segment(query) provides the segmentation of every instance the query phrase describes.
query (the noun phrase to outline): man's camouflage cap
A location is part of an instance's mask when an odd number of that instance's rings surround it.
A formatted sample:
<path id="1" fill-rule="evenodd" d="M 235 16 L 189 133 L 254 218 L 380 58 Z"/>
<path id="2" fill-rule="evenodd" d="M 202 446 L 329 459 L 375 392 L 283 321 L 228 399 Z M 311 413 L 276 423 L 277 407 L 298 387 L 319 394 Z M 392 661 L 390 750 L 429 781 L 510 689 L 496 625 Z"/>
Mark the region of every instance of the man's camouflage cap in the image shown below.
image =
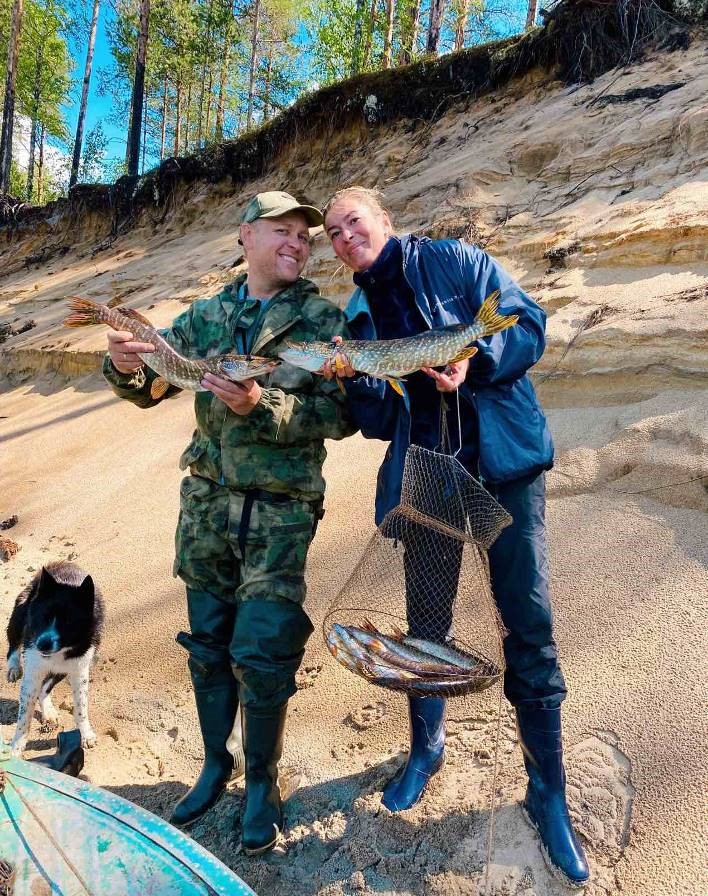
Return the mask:
<path id="1" fill-rule="evenodd" d="M 299 211 L 303 213 L 309 227 L 317 227 L 322 225 L 324 220 L 321 212 L 313 206 L 300 204 L 293 196 L 285 192 L 276 191 L 258 193 L 246 208 L 241 219 L 241 223 L 251 223 L 260 218 L 276 218 L 294 211 Z"/>

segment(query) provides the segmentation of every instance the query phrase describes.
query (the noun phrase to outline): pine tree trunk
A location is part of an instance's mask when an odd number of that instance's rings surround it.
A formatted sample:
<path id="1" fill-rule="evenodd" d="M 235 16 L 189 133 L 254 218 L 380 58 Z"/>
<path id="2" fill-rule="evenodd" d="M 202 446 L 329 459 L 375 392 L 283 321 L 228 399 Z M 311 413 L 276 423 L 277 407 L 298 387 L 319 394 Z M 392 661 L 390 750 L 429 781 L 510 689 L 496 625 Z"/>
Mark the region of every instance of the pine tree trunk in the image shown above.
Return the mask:
<path id="1" fill-rule="evenodd" d="M 16 77 L 23 9 L 23 0 L 14 0 L 10 23 L 3 111 L 2 128 L 0 132 L 0 195 L 7 193 L 9 189 L 12 155 Z"/>
<path id="2" fill-rule="evenodd" d="M 142 130 L 143 131 L 142 142 L 142 151 L 141 174 L 144 174 L 145 168 L 146 145 L 147 135 L 147 127 L 148 107 L 149 105 L 147 96 L 144 103 Z"/>
<path id="3" fill-rule="evenodd" d="M 176 158 L 180 153 L 181 127 L 181 113 L 182 91 L 182 86 L 181 81 L 177 81 L 176 88 L 176 113 L 174 139 L 174 150 L 173 154 Z"/>
<path id="4" fill-rule="evenodd" d="M 161 118 L 161 132 L 160 155 L 160 162 L 164 159 L 166 140 L 167 112 L 168 79 L 165 73 L 163 83 L 163 98 Z"/>
<path id="5" fill-rule="evenodd" d="M 143 110 L 145 86 L 145 73 L 147 50 L 150 9 L 150 0 L 140 0 L 140 22 L 137 46 L 135 75 L 133 85 L 131 104 L 130 127 L 128 136 L 126 156 L 126 166 L 128 175 L 133 176 L 137 175 L 140 161 L 140 153 L 141 133 L 143 121 Z"/>
<path id="6" fill-rule="evenodd" d="M 219 93 L 216 113 L 215 132 L 215 138 L 216 142 L 220 142 L 223 138 L 227 86 L 231 49 L 231 38 L 233 23 L 233 10 L 231 0 L 225 0 L 228 6 L 229 13 L 224 32 L 224 45 L 222 53 L 222 59 L 219 82 Z"/>
<path id="7" fill-rule="evenodd" d="M 187 155 L 189 150 L 191 107 L 191 100 L 192 84 L 191 79 L 188 83 L 186 102 L 184 126 L 184 154 Z"/>
<path id="8" fill-rule="evenodd" d="M 464 46 L 465 34 L 469 12 L 469 0 L 458 0 L 460 7 L 456 10 L 455 31 L 454 51 L 462 50 Z"/>
<path id="9" fill-rule="evenodd" d="M 198 149 L 202 144 L 202 135 L 209 127 L 203 128 L 204 120 L 204 104 L 206 88 L 208 56 L 211 40 L 213 13 L 213 0 L 209 0 L 209 4 L 207 16 L 207 23 L 206 40 L 204 44 L 204 52 L 202 60 L 201 80 L 198 111 L 196 144 Z"/>
<path id="10" fill-rule="evenodd" d="M 37 119 L 39 112 L 41 89 L 41 81 L 43 69 L 43 56 L 44 44 L 40 44 L 37 49 L 31 111 L 31 125 L 27 183 L 26 189 L 27 201 L 32 202 L 34 171 L 34 162 L 36 138 Z"/>
<path id="11" fill-rule="evenodd" d="M 38 171 L 37 198 L 38 205 L 42 203 L 43 193 L 43 177 L 44 155 L 45 126 L 42 122 L 40 130 L 39 153 Z"/>
<path id="12" fill-rule="evenodd" d="M 528 0 L 527 17 L 525 25 L 525 30 L 529 30 L 534 27 L 536 21 L 538 4 L 538 0 Z"/>
<path id="13" fill-rule="evenodd" d="M 365 70 L 369 64 L 373 40 L 373 34 L 375 29 L 377 0 L 371 0 L 370 12 L 367 33 L 362 62 L 362 70 Z"/>
<path id="14" fill-rule="evenodd" d="M 420 0 L 409 0 L 407 7 L 403 11 L 400 29 L 400 48 L 398 58 L 398 64 L 403 65 L 408 64 L 412 61 L 415 51 L 420 19 Z"/>
<path id="15" fill-rule="evenodd" d="M 34 117 L 31 122 L 31 126 L 29 150 L 28 172 L 27 179 L 27 198 L 28 202 L 32 202 L 32 198 L 34 186 L 34 173 L 35 161 L 36 143 L 37 121 Z"/>
<path id="16" fill-rule="evenodd" d="M 355 25 L 352 48 L 351 67 L 351 76 L 356 75 L 361 69 L 362 44 L 365 4 L 367 0 L 356 0 Z"/>
<path id="17" fill-rule="evenodd" d="M 268 121 L 270 114 L 271 79 L 273 55 L 273 46 L 272 42 L 269 48 L 266 75 L 264 98 L 263 121 Z"/>
<path id="18" fill-rule="evenodd" d="M 213 101 L 212 89 L 213 87 L 213 71 L 210 63 L 208 76 L 207 101 L 205 127 L 205 142 L 209 142 L 209 135 L 211 123 L 211 117 Z"/>
<path id="19" fill-rule="evenodd" d="M 228 77 L 229 56 L 227 43 L 224 52 L 220 74 L 219 93 L 216 113 L 215 134 L 215 141 L 220 142 L 223 138 L 226 96 L 226 88 Z"/>
<path id="20" fill-rule="evenodd" d="M 251 129 L 253 114 L 255 82 L 255 76 L 258 59 L 258 33 L 260 9 L 260 0 L 255 0 L 253 20 L 251 55 L 249 74 L 248 101 L 247 105 L 246 126 L 247 132 Z"/>
<path id="21" fill-rule="evenodd" d="M 95 41 L 100 0 L 94 0 L 93 5 L 92 19 L 89 34 L 89 38 L 78 120 L 73 151 L 72 165 L 69 183 L 69 190 L 77 183 L 82 147 L 85 118 Z"/>
<path id="22" fill-rule="evenodd" d="M 443 20 L 445 4 L 445 0 L 431 0 L 429 23 L 426 51 L 431 54 L 437 54 L 440 38 L 441 27 Z"/>
<path id="23" fill-rule="evenodd" d="M 383 68 L 387 69 L 391 68 L 392 58 L 392 45 L 393 35 L 394 13 L 394 0 L 386 0 L 386 27 L 384 43 L 383 64 Z"/>

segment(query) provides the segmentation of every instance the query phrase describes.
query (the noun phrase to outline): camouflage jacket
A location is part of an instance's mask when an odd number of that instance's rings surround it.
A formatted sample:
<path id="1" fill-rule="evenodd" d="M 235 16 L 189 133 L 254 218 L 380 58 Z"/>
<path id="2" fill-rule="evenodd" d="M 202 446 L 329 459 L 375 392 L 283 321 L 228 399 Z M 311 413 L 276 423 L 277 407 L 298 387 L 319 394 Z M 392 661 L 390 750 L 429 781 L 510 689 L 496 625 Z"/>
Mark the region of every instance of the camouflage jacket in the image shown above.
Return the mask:
<path id="1" fill-rule="evenodd" d="M 348 413 L 346 400 L 335 383 L 285 363 L 261 380 L 262 398 L 248 416 L 234 415 L 224 403 L 209 391 L 195 393 L 196 430 L 179 463 L 181 467 L 240 491 L 256 488 L 290 495 L 303 501 L 319 501 L 325 490 L 321 467 L 326 456 L 324 438 L 340 439 L 357 431 Z M 346 331 L 343 312 L 320 296 L 315 284 L 302 278 L 270 299 L 253 333 L 252 353 L 275 357 L 286 340 L 327 340 Z M 202 358 L 243 349 L 244 332 L 253 323 L 256 313 L 243 314 L 243 303 L 239 298 L 239 288 L 247 277 L 244 273 L 215 297 L 196 301 L 162 333 L 170 344 L 184 356 Z M 131 376 L 117 372 L 106 355 L 102 373 L 118 396 L 144 408 L 158 403 L 150 397 L 150 385 L 156 374 L 146 366 Z M 171 386 L 167 396 L 179 391 Z"/>

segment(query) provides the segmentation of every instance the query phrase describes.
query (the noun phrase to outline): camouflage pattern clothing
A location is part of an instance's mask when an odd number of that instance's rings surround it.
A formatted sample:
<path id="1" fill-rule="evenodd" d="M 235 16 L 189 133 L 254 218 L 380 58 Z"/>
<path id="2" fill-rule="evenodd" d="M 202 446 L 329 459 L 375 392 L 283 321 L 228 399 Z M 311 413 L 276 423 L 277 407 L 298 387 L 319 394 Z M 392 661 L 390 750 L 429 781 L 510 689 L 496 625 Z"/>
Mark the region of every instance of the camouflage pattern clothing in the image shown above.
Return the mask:
<path id="1" fill-rule="evenodd" d="M 323 443 L 324 438 L 340 439 L 356 431 L 346 410 L 346 401 L 335 383 L 284 363 L 267 377 L 258 380 L 264 390 L 259 403 L 247 417 L 234 414 L 211 392 L 195 393 L 196 430 L 180 461 L 180 469 L 190 468 L 192 472 L 241 491 L 254 488 L 290 495 L 304 501 L 320 501 L 325 490 L 321 467 L 326 455 Z M 234 351 L 276 357 L 286 340 L 328 340 L 345 332 L 344 313 L 320 296 L 315 284 L 302 278 L 270 299 L 264 307 L 256 300 L 239 300 L 239 290 L 246 280 L 244 273 L 214 298 L 197 301 L 161 335 L 179 352 L 189 357 L 203 358 Z M 157 403 L 150 396 L 150 385 L 157 375 L 146 367 L 131 375 L 119 374 L 106 356 L 103 373 L 117 395 L 145 408 Z M 255 322 L 251 345 L 244 344 Z M 172 386 L 166 395 L 176 392 Z"/>
<path id="2" fill-rule="evenodd" d="M 182 482 L 174 571 L 186 584 L 191 634 L 180 633 L 177 640 L 190 652 L 190 664 L 208 677 L 230 663 L 241 686 L 241 698 L 246 704 L 277 706 L 295 692 L 294 677 L 312 626 L 302 606 L 305 596 L 304 567 L 325 487 L 322 471 L 325 438 L 340 439 L 354 432 L 345 399 L 336 384 L 285 363 L 259 382 L 263 391 L 258 405 L 246 417 L 235 414 L 210 391 L 195 393 L 196 430 L 180 461 L 180 468 L 191 472 Z M 184 356 L 202 358 L 234 351 L 275 357 L 286 340 L 328 340 L 345 332 L 344 313 L 319 295 L 316 285 L 302 278 L 264 303 L 245 296 L 244 274 L 215 297 L 197 301 L 160 334 Z M 116 394 L 145 409 L 159 402 L 150 397 L 150 385 L 157 375 L 147 367 L 127 376 L 115 370 L 107 355 L 102 372 Z M 179 390 L 171 386 L 165 397 Z"/>

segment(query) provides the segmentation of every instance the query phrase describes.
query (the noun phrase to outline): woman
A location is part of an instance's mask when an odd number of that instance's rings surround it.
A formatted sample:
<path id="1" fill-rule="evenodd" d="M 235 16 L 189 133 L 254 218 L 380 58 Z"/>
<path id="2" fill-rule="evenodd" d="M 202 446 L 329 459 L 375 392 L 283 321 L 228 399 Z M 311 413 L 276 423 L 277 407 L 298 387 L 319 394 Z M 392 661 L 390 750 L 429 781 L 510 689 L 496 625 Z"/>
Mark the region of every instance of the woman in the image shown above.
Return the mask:
<path id="1" fill-rule="evenodd" d="M 449 364 L 443 372 L 427 369 L 407 377 L 406 394 L 401 398 L 386 382 L 345 369 L 351 410 L 365 437 L 391 441 L 377 480 L 376 523 L 399 502 L 405 452 L 411 443 L 434 449 L 439 440 L 440 397 L 459 391 L 462 431 L 457 431 L 457 410 L 447 416 L 453 444 L 462 443 L 459 459 L 514 518 L 488 552 L 493 591 L 505 628 L 505 695 L 514 706 L 529 781 L 523 807 L 540 836 L 548 859 L 570 884 L 581 888 L 589 878 L 587 862 L 568 815 L 562 754 L 560 705 L 567 694 L 553 638 L 544 514 L 545 510 L 544 472 L 553 465 L 553 442 L 526 371 L 541 358 L 545 343 L 545 314 L 489 255 L 460 241 L 393 236 L 390 218 L 375 191 L 353 186 L 336 193 L 325 208 L 325 228 L 336 254 L 352 271 L 356 289 L 346 311 L 353 339 L 386 339 L 414 335 L 434 327 L 472 321 L 486 296 L 500 289 L 500 313 L 520 316 L 517 325 L 477 343 L 478 352 L 469 360 Z M 406 766 L 384 789 L 383 802 L 392 811 L 411 808 L 420 798 L 430 777 L 443 765 L 445 699 L 409 697 L 411 747 Z"/>

